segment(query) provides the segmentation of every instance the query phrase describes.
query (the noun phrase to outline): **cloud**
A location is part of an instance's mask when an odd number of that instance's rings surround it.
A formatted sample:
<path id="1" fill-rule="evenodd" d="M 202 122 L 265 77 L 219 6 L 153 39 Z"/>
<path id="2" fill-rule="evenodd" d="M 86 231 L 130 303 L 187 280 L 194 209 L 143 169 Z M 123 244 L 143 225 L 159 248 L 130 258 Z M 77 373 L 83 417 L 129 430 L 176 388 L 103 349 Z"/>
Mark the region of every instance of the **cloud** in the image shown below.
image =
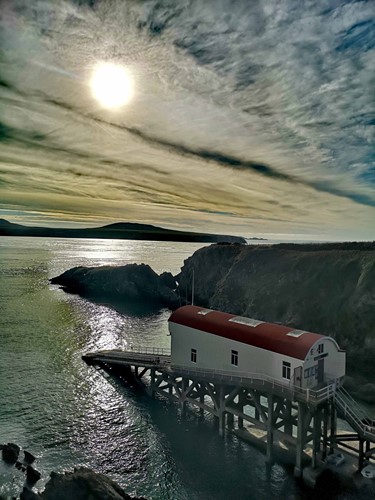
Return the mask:
<path id="1" fill-rule="evenodd" d="M 337 2 L 327 0 L 296 5 L 292 0 L 277 2 L 236 2 L 192 1 L 188 4 L 152 0 L 141 3 L 111 0 L 99 2 L 40 1 L 33 6 L 24 0 L 8 1 L 0 24 L 3 31 L 0 90 L 2 155 L 0 159 L 1 200 L 35 210 L 42 204 L 46 213 L 66 214 L 67 218 L 91 213 L 99 218 L 113 217 L 119 207 L 127 210 L 126 216 L 154 222 L 155 213 L 165 216 L 165 224 L 178 224 L 177 214 L 193 228 L 208 224 L 216 228 L 221 224 L 275 230 L 275 224 L 308 232 L 317 228 L 337 234 L 353 234 L 359 224 L 363 234 L 373 234 L 375 192 L 374 151 L 373 9 L 370 2 Z M 109 60 L 125 64 L 133 72 L 136 88 L 135 100 L 121 111 L 113 113 L 102 111 L 91 97 L 87 83 L 92 65 L 99 60 Z"/>

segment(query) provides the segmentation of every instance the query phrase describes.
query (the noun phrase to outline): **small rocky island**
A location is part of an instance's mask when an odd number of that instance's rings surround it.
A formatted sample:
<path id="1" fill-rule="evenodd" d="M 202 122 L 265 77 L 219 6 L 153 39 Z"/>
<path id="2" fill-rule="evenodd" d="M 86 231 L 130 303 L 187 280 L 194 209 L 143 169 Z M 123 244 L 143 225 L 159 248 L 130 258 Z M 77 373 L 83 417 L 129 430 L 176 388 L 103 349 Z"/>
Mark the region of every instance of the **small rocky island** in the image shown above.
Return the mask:
<path id="1" fill-rule="evenodd" d="M 193 270 L 195 277 L 195 303 L 202 306 L 333 336 L 343 348 L 348 351 L 347 362 L 349 375 L 360 377 L 355 383 L 349 376 L 346 383 L 365 401 L 375 403 L 375 374 L 373 370 L 373 361 L 375 356 L 375 243 L 247 245 L 231 244 L 217 244 L 202 248 L 185 261 L 180 273 L 176 277 L 167 272 L 159 276 L 148 266 L 134 264 L 120 267 L 74 268 L 53 279 L 52 283 L 62 285 L 66 291 L 79 293 L 90 298 L 99 297 L 103 300 L 144 305 L 148 304 L 154 308 L 166 307 L 173 309 L 184 304 L 184 297 L 191 297 Z"/>

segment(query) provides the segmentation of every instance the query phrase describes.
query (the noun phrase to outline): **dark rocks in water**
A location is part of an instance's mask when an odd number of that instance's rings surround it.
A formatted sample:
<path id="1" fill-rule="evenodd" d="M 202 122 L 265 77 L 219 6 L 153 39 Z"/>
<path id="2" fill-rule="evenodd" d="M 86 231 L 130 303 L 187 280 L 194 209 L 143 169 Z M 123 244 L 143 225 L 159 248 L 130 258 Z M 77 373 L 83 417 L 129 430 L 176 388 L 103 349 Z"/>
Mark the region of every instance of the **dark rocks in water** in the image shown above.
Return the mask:
<path id="1" fill-rule="evenodd" d="M 26 466 L 21 463 L 22 462 L 17 461 L 15 464 L 15 467 L 19 470 L 23 472 L 27 471 L 26 470 Z"/>
<path id="2" fill-rule="evenodd" d="M 63 474 L 59 474 L 52 472 L 50 475 L 51 479 L 47 483 L 43 494 L 36 494 L 24 489 L 21 495 L 21 500 L 68 500 L 66 499 L 82 500 L 146 500 L 141 498 L 132 497 L 125 493 L 121 487 L 111 479 L 104 475 L 83 467 L 74 470 L 74 472 L 68 472 Z"/>
<path id="3" fill-rule="evenodd" d="M 14 464 L 17 462 L 19 455 L 20 451 L 20 447 L 13 443 L 9 443 L 7 444 L 1 445 L 2 451 L 2 456 L 4 461 L 10 464 Z"/>
<path id="4" fill-rule="evenodd" d="M 35 460 L 35 456 L 29 452 L 25 450 L 24 451 L 24 463 L 29 464 L 31 465 Z"/>
<path id="5" fill-rule="evenodd" d="M 162 278 L 147 265 L 130 264 L 116 267 L 106 266 L 89 268 L 83 267 L 76 267 L 69 270 L 57 277 L 51 279 L 51 283 L 61 285 L 65 291 L 79 294 L 93 300 L 116 304 L 120 302 L 124 304 L 139 306 L 156 310 L 166 307 L 173 309 L 179 306 L 179 299 L 175 292 L 165 284 L 167 277 Z M 170 276 L 167 283 L 171 283 Z"/>
<path id="6" fill-rule="evenodd" d="M 25 487 L 24 486 L 22 493 L 21 491 L 20 500 L 40 500 L 42 497 L 29 489 Z"/>
<path id="7" fill-rule="evenodd" d="M 41 477 L 41 476 L 40 472 L 33 468 L 31 465 L 27 465 L 26 470 L 26 475 L 27 481 L 31 484 L 35 484 Z"/>

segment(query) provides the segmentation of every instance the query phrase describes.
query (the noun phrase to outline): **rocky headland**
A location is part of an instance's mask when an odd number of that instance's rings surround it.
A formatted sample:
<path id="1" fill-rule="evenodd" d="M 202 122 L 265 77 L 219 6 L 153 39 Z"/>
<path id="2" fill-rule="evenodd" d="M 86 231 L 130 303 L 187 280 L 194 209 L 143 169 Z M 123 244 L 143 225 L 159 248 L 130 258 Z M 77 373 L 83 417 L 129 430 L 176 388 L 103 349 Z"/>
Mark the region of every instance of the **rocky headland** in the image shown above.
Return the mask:
<path id="1" fill-rule="evenodd" d="M 247 242 L 243 237 L 228 235 L 190 232 L 186 231 L 173 230 L 147 224 L 141 224 L 129 222 L 123 222 L 111 224 L 102 227 L 86 228 L 58 228 L 31 226 L 27 226 L 16 224 L 0 218 L 0 236 L 18 236 L 41 237 L 74 238 L 124 239 L 162 241 L 201 242 L 211 243 L 216 242 L 243 243 Z"/>
<path id="2" fill-rule="evenodd" d="M 68 270 L 59 276 L 51 279 L 51 283 L 60 285 L 66 292 L 76 293 L 95 301 L 109 304 L 123 312 L 134 313 L 142 313 L 160 309 L 166 307 L 173 308 L 178 307 L 179 303 L 175 290 L 177 285 L 171 273 L 164 273 L 160 276 L 152 270 L 150 266 L 143 264 L 132 264 L 123 266 L 105 266 L 89 268 L 85 267 L 76 267 Z"/>
<path id="3" fill-rule="evenodd" d="M 367 243 L 250 245 L 230 244 L 217 244 L 201 248 L 185 261 L 180 273 L 173 278 L 169 274 L 161 278 L 147 266 L 125 266 L 117 268 L 74 268 L 51 281 L 62 285 L 68 290 L 78 292 L 108 294 L 124 300 L 129 297 L 136 301 L 154 302 L 155 306 L 174 308 L 184 303 L 184 297 L 191 297 L 194 270 L 194 288 L 195 304 L 231 313 L 283 324 L 332 336 L 336 339 L 341 347 L 347 350 L 347 362 L 349 375 L 356 375 L 357 383 L 348 377 L 348 383 L 352 385 L 352 391 L 368 402 L 375 403 L 375 373 L 373 367 L 375 356 L 375 243 Z"/>

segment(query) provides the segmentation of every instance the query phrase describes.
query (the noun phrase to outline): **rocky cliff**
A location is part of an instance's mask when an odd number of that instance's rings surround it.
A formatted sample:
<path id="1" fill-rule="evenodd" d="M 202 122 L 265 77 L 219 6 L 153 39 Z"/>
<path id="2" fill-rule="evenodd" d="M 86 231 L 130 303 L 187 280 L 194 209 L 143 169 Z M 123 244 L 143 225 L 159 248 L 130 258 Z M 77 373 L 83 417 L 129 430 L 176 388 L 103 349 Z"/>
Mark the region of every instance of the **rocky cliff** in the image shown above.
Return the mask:
<path id="1" fill-rule="evenodd" d="M 299 245 L 294 244 L 249 246 L 239 245 L 212 245 L 199 250 L 186 260 L 180 274 L 176 278 L 179 283 L 181 296 L 191 297 L 192 276 L 194 269 L 195 283 L 195 304 L 231 313 L 283 324 L 335 337 L 341 347 L 348 350 L 347 358 L 349 371 L 360 372 L 375 379 L 373 364 L 375 357 L 375 243 L 341 243 L 343 244 Z"/>

